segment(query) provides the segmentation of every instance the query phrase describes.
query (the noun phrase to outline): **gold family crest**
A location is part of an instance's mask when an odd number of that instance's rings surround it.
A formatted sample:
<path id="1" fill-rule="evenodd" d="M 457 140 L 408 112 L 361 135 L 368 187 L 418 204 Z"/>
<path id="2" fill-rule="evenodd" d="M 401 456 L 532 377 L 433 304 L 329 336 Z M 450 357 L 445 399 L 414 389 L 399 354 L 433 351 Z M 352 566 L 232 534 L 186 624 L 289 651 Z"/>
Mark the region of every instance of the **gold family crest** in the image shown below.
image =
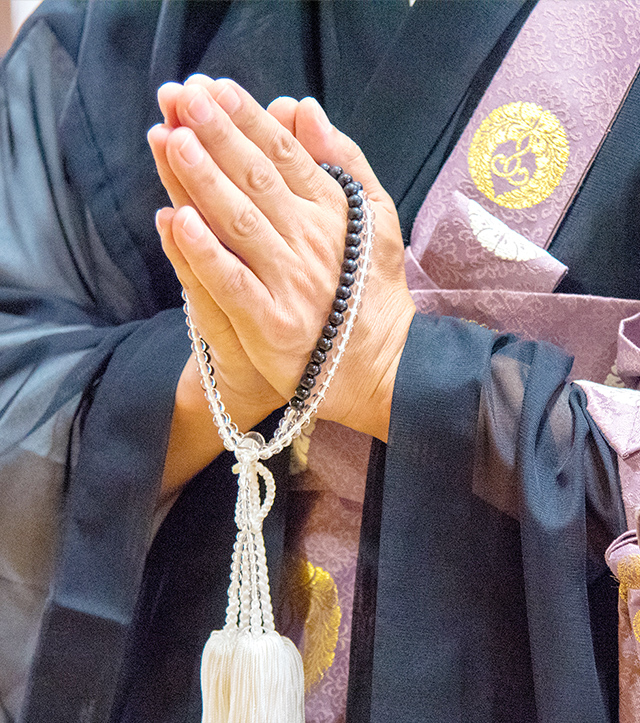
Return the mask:
<path id="1" fill-rule="evenodd" d="M 514 209 L 530 208 L 543 201 L 551 195 L 560 182 L 567 167 L 569 156 L 569 145 L 564 127 L 553 113 L 531 102 L 518 101 L 501 106 L 492 111 L 481 123 L 472 140 L 468 157 L 469 170 L 476 187 L 488 198 L 503 207 Z"/>

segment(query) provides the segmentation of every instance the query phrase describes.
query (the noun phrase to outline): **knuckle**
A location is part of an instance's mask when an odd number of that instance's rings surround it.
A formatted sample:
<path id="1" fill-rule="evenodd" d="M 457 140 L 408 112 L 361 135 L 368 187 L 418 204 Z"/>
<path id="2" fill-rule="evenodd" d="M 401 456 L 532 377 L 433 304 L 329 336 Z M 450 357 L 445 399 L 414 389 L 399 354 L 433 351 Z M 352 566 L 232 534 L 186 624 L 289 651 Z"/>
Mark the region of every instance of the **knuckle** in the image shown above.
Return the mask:
<path id="1" fill-rule="evenodd" d="M 210 146 L 213 147 L 220 145 L 228 144 L 233 142 L 234 125 L 230 119 L 221 113 L 216 113 L 213 119 L 206 124 L 206 128 L 202 129 L 198 134 L 202 133 L 202 140 L 206 147 Z"/>
<path id="2" fill-rule="evenodd" d="M 272 331 L 272 338 L 278 340 L 278 344 L 283 351 L 289 356 L 294 355 L 294 350 L 300 343 L 300 339 L 307 339 L 307 330 L 305 327 L 308 322 L 305 316 L 300 313 L 300 306 L 292 303 L 291 298 L 289 298 L 277 304 L 272 319 L 273 326 Z M 305 344 L 305 349 L 309 345 Z"/>
<path id="3" fill-rule="evenodd" d="M 226 276 L 225 282 L 226 288 L 226 293 L 230 296 L 241 298 L 247 293 L 247 279 L 244 267 L 235 265 Z"/>
<path id="4" fill-rule="evenodd" d="M 236 237 L 245 239 L 253 236 L 257 233 L 259 225 L 257 210 L 248 204 L 245 204 L 237 210 L 232 219 L 230 229 L 233 235 Z"/>
<path id="5" fill-rule="evenodd" d="M 250 104 L 242 104 L 238 112 L 239 116 L 236 120 L 241 122 L 243 132 L 249 137 L 252 137 L 259 134 L 262 128 L 261 114 L 257 110 L 253 104 L 249 103 Z"/>
<path id="6" fill-rule="evenodd" d="M 212 162 L 208 162 L 201 165 L 201 166 L 194 175 L 195 181 L 195 187 L 190 189 L 190 191 L 198 196 L 197 190 L 206 189 L 208 194 L 215 194 L 219 188 L 220 178 L 220 174 L 216 166 Z"/>
<path id="7" fill-rule="evenodd" d="M 218 122 L 210 124 L 209 131 L 212 140 L 219 144 L 227 144 L 233 142 L 233 133 L 234 127 L 230 119 L 223 117 Z"/>
<path id="8" fill-rule="evenodd" d="M 297 295 L 306 294 L 312 286 L 314 280 L 311 275 L 310 271 L 305 267 L 295 266 L 290 269 L 290 283 L 294 291 Z"/>
<path id="9" fill-rule="evenodd" d="M 274 160 L 280 163 L 291 163 L 296 160 L 297 152 L 297 142 L 293 135 L 284 129 L 278 129 L 273 138 L 271 144 L 271 153 Z"/>
<path id="10" fill-rule="evenodd" d="M 198 246 L 194 253 L 194 260 L 205 269 L 215 267 L 219 261 L 219 254 L 217 246 L 211 243 L 205 243 L 197 245 Z"/>
<path id="11" fill-rule="evenodd" d="M 273 332 L 274 338 L 281 340 L 287 340 L 294 326 L 292 322 L 293 321 L 291 313 L 285 312 L 283 313 L 281 309 L 280 313 L 275 316 L 273 320 Z"/>
<path id="12" fill-rule="evenodd" d="M 266 163 L 258 162 L 249 166 L 247 173 L 247 184 L 249 189 L 254 192 L 263 193 L 273 187 L 273 176 L 270 168 Z"/>

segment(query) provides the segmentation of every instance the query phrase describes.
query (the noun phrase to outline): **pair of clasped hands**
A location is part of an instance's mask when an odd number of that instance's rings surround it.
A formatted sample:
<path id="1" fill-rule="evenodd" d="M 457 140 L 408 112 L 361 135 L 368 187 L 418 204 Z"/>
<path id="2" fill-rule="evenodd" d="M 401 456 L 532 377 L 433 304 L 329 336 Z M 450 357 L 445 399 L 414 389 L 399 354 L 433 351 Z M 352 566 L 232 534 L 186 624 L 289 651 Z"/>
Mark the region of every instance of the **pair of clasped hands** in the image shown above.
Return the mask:
<path id="1" fill-rule="evenodd" d="M 315 99 L 276 98 L 265 111 L 248 93 L 231 80 L 194 75 L 183 84 L 167 83 L 157 91 L 165 122 L 150 129 L 148 138 L 161 179 L 174 206 L 158 211 L 156 222 L 164 250 L 188 295 L 193 319 L 211 349 L 217 384 L 228 412 L 242 431 L 246 431 L 291 398 L 332 305 L 343 256 L 348 207 L 342 187 L 317 164 L 324 162 L 340 166 L 362 183 L 375 214 L 375 235 L 371 269 L 365 288 L 362 306 L 340 367 L 317 414 L 386 441 L 395 376 L 415 308 L 406 285 L 402 239 L 394 203 L 382 188 L 357 145 L 334 127 Z M 210 462 L 220 450 L 201 388 L 194 358 L 189 359 L 178 384 L 165 476 L 169 488 L 182 482 Z"/>

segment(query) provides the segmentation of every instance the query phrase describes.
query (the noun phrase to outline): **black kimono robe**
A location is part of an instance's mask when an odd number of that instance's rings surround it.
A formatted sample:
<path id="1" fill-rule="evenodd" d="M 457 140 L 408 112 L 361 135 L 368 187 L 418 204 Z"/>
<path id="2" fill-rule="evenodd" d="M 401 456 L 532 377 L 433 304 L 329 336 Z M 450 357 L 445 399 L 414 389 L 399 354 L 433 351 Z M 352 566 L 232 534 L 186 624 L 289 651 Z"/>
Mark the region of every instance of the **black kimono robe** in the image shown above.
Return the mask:
<path id="1" fill-rule="evenodd" d="M 224 454 L 187 486 L 149 546 L 177 379 L 189 353 L 177 284 L 153 229 L 153 211 L 168 202 L 154 171 L 144 132 L 161 118 L 154 99 L 157 85 L 198 72 L 234 78 L 265 104 L 277 95 L 316 95 L 335 123 L 359 142 L 398 207 L 405 235 L 430 186 L 532 6 L 523 0 L 397 3 L 235 3 L 45 0 L 2 63 L 0 91 L 1 222 L 0 367 L 2 410 L 2 594 L 21 614 L 1 623 L 8 632 L 3 656 L 19 648 L 30 671 L 20 721 L 155 722 L 199 721 L 198 658 L 208 632 L 223 622 L 236 485 Z M 623 525 L 614 455 L 588 417 L 581 392 L 564 384 L 570 361 L 551 347 L 516 341 L 462 321 L 417 317 L 398 373 L 388 445 L 373 445 L 357 578 L 348 721 L 607 721 L 616 719 L 616 591 L 602 560 L 602 551 Z M 550 250 L 571 266 L 566 288 L 637 298 L 637 144 L 631 144 L 638 117 L 635 87 Z M 287 506 L 286 483 L 264 529 L 275 589 Z M 505 453 L 501 481 L 514 505 L 505 508 L 475 485 L 490 489 L 497 448 Z M 7 721 L 24 694 L 20 678 L 0 691 Z"/>

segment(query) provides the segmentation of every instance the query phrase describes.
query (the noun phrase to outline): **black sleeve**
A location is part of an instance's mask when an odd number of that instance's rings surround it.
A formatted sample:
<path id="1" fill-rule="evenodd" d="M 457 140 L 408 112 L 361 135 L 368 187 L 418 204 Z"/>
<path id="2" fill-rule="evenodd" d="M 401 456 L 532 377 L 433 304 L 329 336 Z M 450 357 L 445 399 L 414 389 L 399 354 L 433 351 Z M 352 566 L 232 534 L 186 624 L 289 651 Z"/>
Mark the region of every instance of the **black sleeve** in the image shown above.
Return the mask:
<path id="1" fill-rule="evenodd" d="M 133 231 L 119 232 L 126 225 L 116 212 L 109 233 L 70 165 L 68 118 L 78 91 L 78 59 L 89 40 L 84 34 L 92 6 L 84 2 L 45 2 L 25 25 L 0 67 L 0 458 L 0 661 L 0 699 L 6 714 L 17 720 L 34 654 L 43 662 L 71 630 L 90 639 L 90 650 L 118 646 L 111 631 L 125 627 L 131 616 L 142 572 L 170 426 L 175 385 L 190 351 L 183 315 L 167 301 L 177 286 L 165 267 L 149 266 L 162 252 L 153 228 L 153 212 L 140 208 L 150 252 L 139 251 Z M 51 707 L 32 718 L 27 709 L 24 720 L 55 720 Z M 86 164 L 83 175 L 95 180 L 102 167 Z M 31 692 L 42 684 L 36 665 L 29 684 Z M 73 621 L 88 616 L 94 621 L 84 631 Z M 100 188 L 103 197 L 113 198 L 104 174 Z M 86 139 L 78 134 L 74 153 L 81 154 Z M 91 637 L 92 625 L 102 626 L 108 633 Z M 149 293 L 154 283 L 163 286 L 163 293 Z M 82 656 L 74 658 L 74 665 L 89 664 Z M 73 119 L 81 125 L 86 116 L 76 113 Z M 81 720 L 82 715 L 75 710 L 70 719 Z"/>
<path id="2" fill-rule="evenodd" d="M 625 527 L 615 455 L 589 416 L 582 391 L 565 384 L 572 360 L 552 345 L 519 341 L 457 319 L 415 316 L 397 375 L 383 478 L 376 495 L 365 500 L 363 539 L 379 549 L 375 564 L 361 549 L 358 599 L 367 600 L 368 637 L 352 641 L 358 649 L 359 670 L 352 670 L 350 721 L 468 720 L 477 723 L 577 720 L 596 723 L 617 720 L 617 590 L 603 563 L 604 548 Z"/>

